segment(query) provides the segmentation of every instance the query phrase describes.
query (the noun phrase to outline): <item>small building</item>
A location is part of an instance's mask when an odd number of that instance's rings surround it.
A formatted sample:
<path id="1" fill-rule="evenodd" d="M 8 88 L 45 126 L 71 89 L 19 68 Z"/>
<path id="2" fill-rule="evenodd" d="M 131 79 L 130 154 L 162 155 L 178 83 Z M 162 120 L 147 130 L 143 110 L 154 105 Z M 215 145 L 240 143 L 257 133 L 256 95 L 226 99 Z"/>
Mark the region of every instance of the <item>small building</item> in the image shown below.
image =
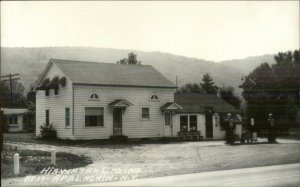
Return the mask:
<path id="1" fill-rule="evenodd" d="M 229 122 L 229 120 L 234 124 L 235 128 L 235 134 L 240 137 L 242 133 L 242 118 L 241 116 L 242 112 L 226 102 L 219 97 L 215 95 L 209 94 L 201 94 L 191 93 L 187 94 L 181 93 L 183 94 L 175 94 L 174 102 L 182 108 L 179 110 L 173 110 L 173 114 L 172 135 L 176 135 L 180 132 L 189 131 L 200 131 L 204 139 L 224 139 L 226 134 L 226 126 Z M 228 114 L 230 114 L 230 119 L 228 119 Z"/>
<path id="2" fill-rule="evenodd" d="M 30 113 L 28 109 L 22 108 L 1 108 L 1 111 L 3 111 L 4 119 L 7 131 L 10 132 L 18 132 L 27 131 L 29 122 L 28 121 L 28 114 Z"/>

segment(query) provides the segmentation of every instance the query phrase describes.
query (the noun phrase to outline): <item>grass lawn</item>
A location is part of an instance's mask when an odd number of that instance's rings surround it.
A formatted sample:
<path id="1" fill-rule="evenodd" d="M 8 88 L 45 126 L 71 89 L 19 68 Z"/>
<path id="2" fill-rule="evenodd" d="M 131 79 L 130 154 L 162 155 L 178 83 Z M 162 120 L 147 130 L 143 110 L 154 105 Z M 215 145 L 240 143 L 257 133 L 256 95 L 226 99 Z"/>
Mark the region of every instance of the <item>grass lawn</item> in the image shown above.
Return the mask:
<path id="1" fill-rule="evenodd" d="M 1 153 L 1 178 L 5 178 L 16 177 L 13 172 L 14 165 L 13 162 L 13 154 L 18 153 L 20 157 L 20 173 L 18 177 L 29 175 L 38 174 L 45 168 L 52 167 L 51 163 L 50 152 L 35 150 L 3 150 Z M 55 168 L 60 169 L 71 169 L 85 166 L 93 162 L 87 157 L 85 156 L 78 156 L 70 153 L 58 152 L 56 155 L 56 163 Z"/>

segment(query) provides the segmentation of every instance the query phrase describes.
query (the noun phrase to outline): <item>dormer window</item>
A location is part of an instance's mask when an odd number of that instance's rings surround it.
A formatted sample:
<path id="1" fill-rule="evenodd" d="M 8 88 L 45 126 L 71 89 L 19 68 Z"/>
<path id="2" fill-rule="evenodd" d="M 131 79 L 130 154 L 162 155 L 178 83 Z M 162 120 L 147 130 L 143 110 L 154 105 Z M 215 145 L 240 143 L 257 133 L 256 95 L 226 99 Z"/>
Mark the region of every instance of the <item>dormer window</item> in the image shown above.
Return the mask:
<path id="1" fill-rule="evenodd" d="M 158 101 L 158 99 L 159 99 L 157 94 L 156 93 L 152 93 L 150 97 L 150 101 Z"/>
<path id="2" fill-rule="evenodd" d="M 89 99 L 89 100 L 94 101 L 98 101 L 99 99 L 99 98 L 98 94 L 97 94 L 93 92 L 93 93 L 90 94 Z"/>

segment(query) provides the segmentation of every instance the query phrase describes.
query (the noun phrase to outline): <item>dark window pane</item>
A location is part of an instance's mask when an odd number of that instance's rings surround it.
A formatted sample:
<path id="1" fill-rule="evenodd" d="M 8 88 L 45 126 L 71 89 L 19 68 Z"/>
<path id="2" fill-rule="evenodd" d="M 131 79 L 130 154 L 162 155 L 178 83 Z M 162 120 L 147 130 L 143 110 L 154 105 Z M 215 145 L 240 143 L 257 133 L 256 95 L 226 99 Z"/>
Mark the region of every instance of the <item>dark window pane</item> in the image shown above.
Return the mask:
<path id="1" fill-rule="evenodd" d="M 85 108 L 85 125 L 88 126 L 104 126 L 104 125 L 103 108 L 95 107 L 89 107 Z"/>
<path id="2" fill-rule="evenodd" d="M 70 109 L 69 108 L 65 108 L 65 126 L 69 126 L 70 124 Z"/>
<path id="3" fill-rule="evenodd" d="M 191 115 L 190 118 L 190 130 L 197 130 L 197 116 L 195 115 Z"/>
<path id="4" fill-rule="evenodd" d="M 46 126 L 50 125 L 49 124 L 49 110 L 46 110 Z"/>
<path id="5" fill-rule="evenodd" d="M 54 90 L 54 94 L 57 95 L 58 95 L 58 88 L 55 88 Z"/>
<path id="6" fill-rule="evenodd" d="M 45 92 L 45 96 L 49 96 L 49 89 L 46 89 Z"/>
<path id="7" fill-rule="evenodd" d="M 188 123 L 188 116 L 186 115 L 182 115 L 184 116 L 180 116 L 180 130 L 183 131 L 187 131 L 188 129 L 188 125 L 187 127 Z"/>

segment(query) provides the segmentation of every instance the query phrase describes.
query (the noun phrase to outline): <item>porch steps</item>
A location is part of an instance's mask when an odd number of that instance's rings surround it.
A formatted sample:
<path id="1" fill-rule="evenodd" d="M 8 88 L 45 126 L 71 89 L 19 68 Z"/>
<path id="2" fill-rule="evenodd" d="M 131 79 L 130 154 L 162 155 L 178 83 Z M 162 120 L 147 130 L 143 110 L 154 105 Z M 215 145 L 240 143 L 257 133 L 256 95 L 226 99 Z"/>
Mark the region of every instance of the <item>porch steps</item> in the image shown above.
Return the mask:
<path id="1" fill-rule="evenodd" d="M 110 138 L 112 141 L 119 142 L 127 142 L 128 140 L 128 136 L 122 135 L 111 135 Z"/>

